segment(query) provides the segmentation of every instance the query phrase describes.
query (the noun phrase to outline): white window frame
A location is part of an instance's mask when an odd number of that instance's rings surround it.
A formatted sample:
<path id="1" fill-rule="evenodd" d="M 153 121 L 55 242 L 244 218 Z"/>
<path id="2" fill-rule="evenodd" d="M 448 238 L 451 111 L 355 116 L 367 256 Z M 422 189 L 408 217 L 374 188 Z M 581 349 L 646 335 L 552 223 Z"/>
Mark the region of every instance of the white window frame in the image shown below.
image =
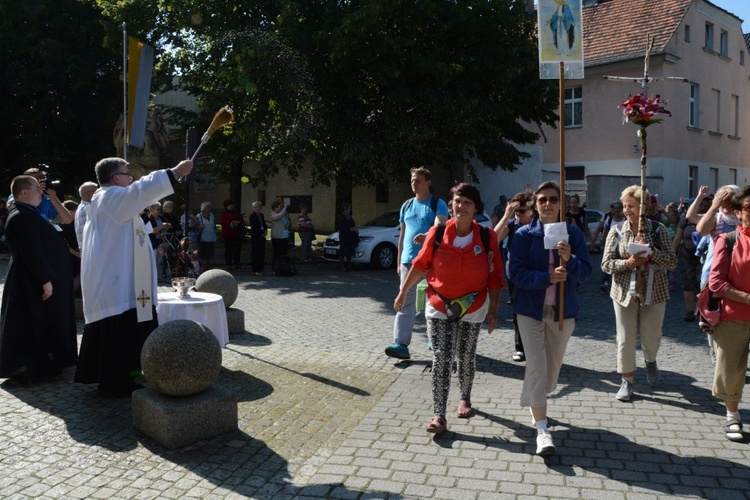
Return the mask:
<path id="1" fill-rule="evenodd" d="M 564 102 L 565 110 L 565 128 L 578 128 L 583 126 L 583 112 L 582 105 L 583 107 L 582 86 L 578 86 L 565 89 L 565 98 Z M 576 109 L 580 109 L 580 122 L 576 122 Z"/>
<path id="2" fill-rule="evenodd" d="M 698 84 L 690 83 L 689 106 L 689 126 L 695 128 L 700 128 L 700 87 Z"/>
<path id="3" fill-rule="evenodd" d="M 699 166 L 689 166 L 688 177 L 688 184 L 689 182 L 688 190 L 690 198 L 697 196 L 697 191 Z"/>
<path id="4" fill-rule="evenodd" d="M 722 29 L 720 32 L 720 54 L 725 57 L 728 57 L 728 43 L 729 33 Z"/>
<path id="5" fill-rule="evenodd" d="M 705 30 L 705 43 L 704 47 L 709 50 L 714 51 L 714 40 L 713 42 L 714 35 L 714 25 L 711 23 L 706 23 Z"/>
<path id="6" fill-rule="evenodd" d="M 716 120 L 714 128 L 714 132 L 721 133 L 721 90 L 713 88 L 712 93 L 715 99 L 716 109 Z"/>

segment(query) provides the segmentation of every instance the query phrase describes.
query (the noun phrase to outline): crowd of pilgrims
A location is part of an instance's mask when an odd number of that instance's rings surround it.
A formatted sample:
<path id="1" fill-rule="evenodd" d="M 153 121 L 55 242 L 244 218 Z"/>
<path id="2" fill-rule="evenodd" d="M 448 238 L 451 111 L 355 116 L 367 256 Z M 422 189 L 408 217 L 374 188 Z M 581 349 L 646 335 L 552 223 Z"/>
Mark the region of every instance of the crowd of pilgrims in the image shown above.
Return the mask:
<path id="1" fill-rule="evenodd" d="M 428 301 L 426 315 L 433 358 L 433 394 L 435 414 L 426 431 L 439 434 L 447 429 L 446 407 L 453 359 L 458 358 L 461 399 L 455 415 L 461 419 L 473 416 L 470 399 L 480 325 L 487 324 L 489 334 L 496 328 L 500 291 L 508 286 L 514 326 L 512 359 L 527 363 L 519 404 L 529 408 L 537 434 L 537 454 L 544 455 L 556 452 L 547 420 L 547 397 L 556 387 L 568 339 L 573 334 L 578 314 L 578 289 L 592 274 L 590 251 L 602 250 L 599 288 L 610 295 L 615 313 L 616 370 L 622 377 L 616 400 L 631 402 L 637 383 L 637 343 L 641 345 L 646 383 L 659 384 L 658 356 L 667 301 L 680 279 L 686 322 L 695 322 L 698 291 L 707 288 L 720 299 L 720 320 L 709 329 L 708 350 L 715 367 L 713 394 L 725 404 L 728 415 L 722 425 L 727 440 L 744 440 L 738 406 L 744 386 L 750 336 L 750 187 L 726 186 L 713 193 L 703 185 L 694 199 L 663 204 L 640 185 L 626 188 L 592 234 L 578 196 L 563 197 L 556 182 L 545 182 L 533 191 L 530 186 L 507 201 L 503 195 L 493 211 L 494 232 L 479 227 L 473 217 L 484 209 L 477 187 L 461 182 L 450 191 L 448 222 L 431 225 L 402 282 L 393 307 L 399 312 L 418 281 L 426 276 Z M 13 180 L 7 209 L 0 208 L 4 242 L 11 255 L 2 300 L 0 323 L 0 376 L 27 384 L 58 375 L 66 367 L 76 365 L 75 383 L 96 383 L 104 396 L 125 397 L 141 386 L 134 381 L 140 370 L 140 349 L 156 324 L 155 303 L 157 280 L 178 271 L 179 262 L 196 274 L 211 266 L 220 223 L 227 268 L 238 268 L 242 241 L 250 230 L 252 272 L 262 275 L 268 226 L 257 201 L 247 222 L 232 201 L 226 201 L 217 221 L 208 202 L 201 205 L 199 214 L 176 217 L 172 201 L 158 202 L 173 193 L 175 185 L 193 166 L 189 160 L 134 180 L 122 158 L 104 158 L 95 167 L 97 183 L 86 182 L 79 187 L 80 202 L 60 202 L 41 169 L 31 169 Z M 269 217 L 274 258 L 285 256 L 291 223 L 283 201 L 276 200 Z M 79 272 L 86 324 L 79 352 L 74 307 L 74 278 Z M 545 242 L 545 228 L 559 221 L 563 210 L 567 237 Z M 297 223 L 313 228 L 306 211 Z"/>

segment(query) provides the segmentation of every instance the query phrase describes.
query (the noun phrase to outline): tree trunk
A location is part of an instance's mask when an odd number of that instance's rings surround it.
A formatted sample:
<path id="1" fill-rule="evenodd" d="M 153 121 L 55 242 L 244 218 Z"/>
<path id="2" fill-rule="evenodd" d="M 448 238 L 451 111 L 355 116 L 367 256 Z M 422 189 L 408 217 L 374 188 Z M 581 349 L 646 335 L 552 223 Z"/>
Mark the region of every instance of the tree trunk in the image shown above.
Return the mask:
<path id="1" fill-rule="evenodd" d="M 242 185 L 241 178 L 243 174 L 243 161 L 241 157 L 239 157 L 232 161 L 230 168 L 230 199 L 234 202 L 237 209 L 242 212 L 241 206 L 242 190 Z"/>
<path id="2" fill-rule="evenodd" d="M 350 202 L 353 209 L 352 190 L 353 188 L 352 177 L 350 173 L 339 172 L 336 177 L 336 202 L 334 214 L 333 226 L 336 228 L 336 221 L 339 214 L 341 212 L 340 208 L 342 203 L 346 202 Z"/>

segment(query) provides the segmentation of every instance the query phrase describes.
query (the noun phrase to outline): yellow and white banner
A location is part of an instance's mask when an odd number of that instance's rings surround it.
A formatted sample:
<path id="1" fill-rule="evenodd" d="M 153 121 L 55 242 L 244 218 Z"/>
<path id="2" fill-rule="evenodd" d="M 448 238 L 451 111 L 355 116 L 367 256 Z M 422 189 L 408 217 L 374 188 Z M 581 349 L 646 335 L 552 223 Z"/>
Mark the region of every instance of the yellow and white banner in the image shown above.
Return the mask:
<path id="1" fill-rule="evenodd" d="M 154 49 L 132 37 L 128 37 L 128 67 L 127 76 L 128 80 L 127 103 L 127 144 L 137 148 L 143 148 L 148 115 L 148 109 L 154 57 Z"/>

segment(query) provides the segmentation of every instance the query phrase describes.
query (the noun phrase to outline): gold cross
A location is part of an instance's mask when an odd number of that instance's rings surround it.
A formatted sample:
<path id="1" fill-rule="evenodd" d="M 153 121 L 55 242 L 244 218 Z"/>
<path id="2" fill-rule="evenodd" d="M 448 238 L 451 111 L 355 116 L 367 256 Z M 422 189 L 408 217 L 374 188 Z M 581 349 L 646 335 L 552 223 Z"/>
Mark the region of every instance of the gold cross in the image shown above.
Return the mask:
<path id="1" fill-rule="evenodd" d="M 141 307 L 145 308 L 147 302 L 150 302 L 151 298 L 151 297 L 145 294 L 145 290 L 142 290 L 140 295 L 135 299 L 140 302 L 141 302 Z"/>

